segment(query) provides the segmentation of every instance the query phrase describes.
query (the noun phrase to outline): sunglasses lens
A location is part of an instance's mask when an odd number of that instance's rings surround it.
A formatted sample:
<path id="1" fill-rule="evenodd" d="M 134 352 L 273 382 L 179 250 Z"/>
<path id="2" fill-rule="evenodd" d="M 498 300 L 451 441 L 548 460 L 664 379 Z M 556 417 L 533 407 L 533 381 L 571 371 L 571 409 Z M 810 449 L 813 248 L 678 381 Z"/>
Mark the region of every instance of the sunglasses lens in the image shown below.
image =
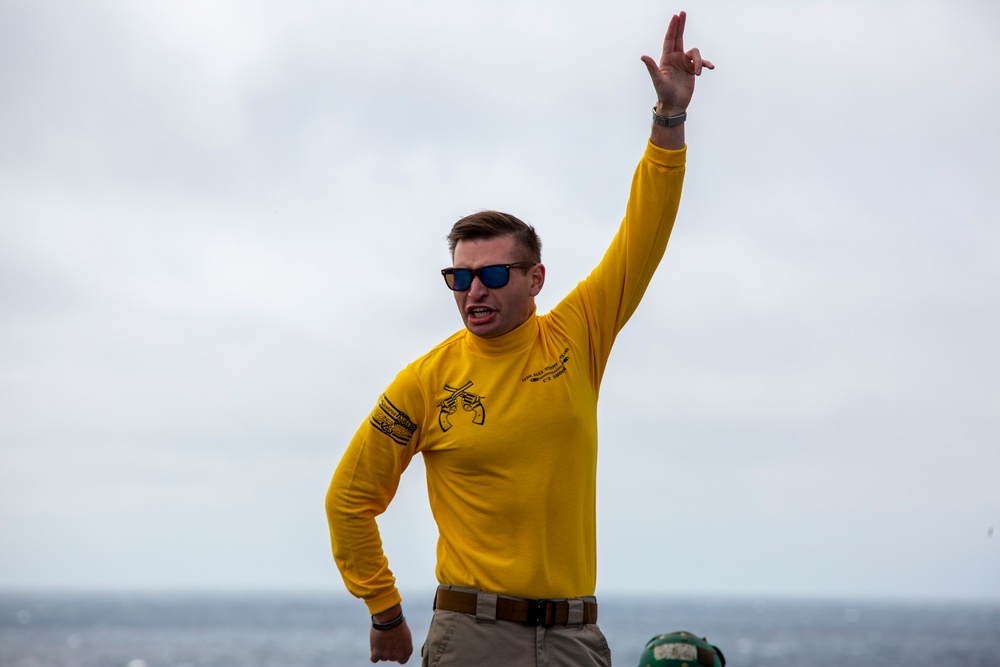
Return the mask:
<path id="1" fill-rule="evenodd" d="M 508 285 L 510 272 L 507 265 L 491 265 L 475 270 L 456 268 L 444 269 L 442 273 L 448 287 L 455 291 L 464 291 L 470 288 L 474 277 L 478 277 L 485 288 L 493 289 L 500 288 Z"/>
<path id="2" fill-rule="evenodd" d="M 456 291 L 462 291 L 466 290 L 470 287 L 472 279 L 472 272 L 466 269 L 454 269 L 452 273 L 446 275 L 446 279 L 450 288 Z"/>
<path id="3" fill-rule="evenodd" d="M 479 277 L 483 284 L 488 288 L 497 288 L 505 286 L 509 280 L 509 269 L 503 265 L 494 265 L 481 268 L 479 271 Z"/>

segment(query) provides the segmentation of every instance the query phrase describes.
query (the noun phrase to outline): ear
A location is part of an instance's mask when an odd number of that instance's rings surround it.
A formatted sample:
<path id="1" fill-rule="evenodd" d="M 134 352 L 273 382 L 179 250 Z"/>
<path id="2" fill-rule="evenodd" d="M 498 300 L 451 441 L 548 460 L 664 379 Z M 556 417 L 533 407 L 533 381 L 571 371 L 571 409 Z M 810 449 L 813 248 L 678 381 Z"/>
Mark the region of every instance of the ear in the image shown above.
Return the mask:
<path id="1" fill-rule="evenodd" d="M 531 283 L 529 294 L 533 297 L 540 293 L 545 281 L 545 269 L 544 265 L 539 263 L 532 267 L 529 271 L 529 276 Z"/>

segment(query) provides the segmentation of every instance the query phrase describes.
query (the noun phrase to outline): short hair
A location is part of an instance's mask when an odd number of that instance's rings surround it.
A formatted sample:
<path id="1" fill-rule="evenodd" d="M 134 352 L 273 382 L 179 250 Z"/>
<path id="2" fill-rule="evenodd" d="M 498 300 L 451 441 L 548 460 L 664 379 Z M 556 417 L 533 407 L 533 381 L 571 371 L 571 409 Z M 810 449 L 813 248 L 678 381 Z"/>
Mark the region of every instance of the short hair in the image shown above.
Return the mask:
<path id="1" fill-rule="evenodd" d="M 458 242 L 464 240 L 488 239 L 504 236 L 512 236 L 517 244 L 529 253 L 527 259 L 537 264 L 541 262 L 541 241 L 533 227 L 525 223 L 513 215 L 493 210 L 485 210 L 464 217 L 455 222 L 447 237 L 449 249 L 452 259 Z"/>

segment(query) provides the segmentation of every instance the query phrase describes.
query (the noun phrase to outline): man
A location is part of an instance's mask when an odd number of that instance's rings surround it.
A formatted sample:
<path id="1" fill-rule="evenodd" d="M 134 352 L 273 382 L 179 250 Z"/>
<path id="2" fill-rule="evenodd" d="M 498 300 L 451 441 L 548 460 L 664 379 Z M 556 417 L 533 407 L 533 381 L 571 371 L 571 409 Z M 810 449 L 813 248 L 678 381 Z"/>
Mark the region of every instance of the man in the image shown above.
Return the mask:
<path id="1" fill-rule="evenodd" d="M 596 408 L 600 382 L 615 336 L 634 311 L 666 247 L 679 202 L 685 163 L 684 119 L 694 88 L 694 77 L 714 65 L 683 47 L 684 12 L 670 19 L 660 63 L 643 56 L 657 95 L 650 140 L 635 175 L 624 221 L 600 265 L 548 314 L 536 315 L 534 300 L 546 281 L 535 230 L 512 216 L 491 210 L 458 220 L 448 238 L 454 266 L 441 272 L 454 295 L 465 327 L 399 373 L 351 442 L 334 475 L 326 501 L 334 558 L 351 593 L 364 599 L 372 616 L 370 660 L 406 662 L 412 653 L 412 639 L 375 522 L 391 500 L 403 471 L 415 453 L 424 455 L 430 505 L 439 529 L 435 612 L 423 651 L 424 665 L 611 665 L 607 644 L 597 625 L 595 495 L 597 448 Z"/>

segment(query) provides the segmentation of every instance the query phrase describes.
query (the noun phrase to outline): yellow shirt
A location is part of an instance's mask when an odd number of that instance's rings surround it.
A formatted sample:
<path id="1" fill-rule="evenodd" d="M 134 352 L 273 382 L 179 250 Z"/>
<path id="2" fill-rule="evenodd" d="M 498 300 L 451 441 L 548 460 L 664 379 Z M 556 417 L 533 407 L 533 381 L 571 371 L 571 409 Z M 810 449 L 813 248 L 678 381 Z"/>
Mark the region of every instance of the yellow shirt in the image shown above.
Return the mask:
<path id="1" fill-rule="evenodd" d="M 686 150 L 663 150 L 649 143 L 635 174 L 624 221 L 600 264 L 547 315 L 535 314 L 513 332 L 489 340 L 461 330 L 400 371 L 354 436 L 334 475 L 326 501 L 334 557 L 350 593 L 364 599 L 373 615 L 401 601 L 382 548 L 375 519 L 387 507 L 413 454 L 424 455 L 430 506 L 439 529 L 436 572 L 439 582 L 529 598 L 561 598 L 593 595 L 596 582 L 595 486 L 597 453 L 597 403 L 600 383 L 615 337 L 636 308 L 665 250 L 680 200 Z"/>

